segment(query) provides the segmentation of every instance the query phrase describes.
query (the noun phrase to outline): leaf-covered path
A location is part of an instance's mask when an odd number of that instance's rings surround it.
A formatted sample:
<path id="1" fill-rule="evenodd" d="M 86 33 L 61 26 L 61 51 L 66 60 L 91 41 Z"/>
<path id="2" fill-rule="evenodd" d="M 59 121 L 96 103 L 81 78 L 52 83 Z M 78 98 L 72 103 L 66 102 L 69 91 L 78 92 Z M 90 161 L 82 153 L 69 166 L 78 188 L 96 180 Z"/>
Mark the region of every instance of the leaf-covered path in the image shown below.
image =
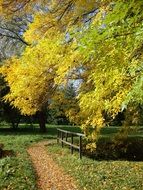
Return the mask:
<path id="1" fill-rule="evenodd" d="M 51 156 L 49 155 L 48 154 L 45 148 L 46 145 L 48 145 L 48 141 L 42 141 L 28 148 L 28 150 L 27 150 L 30 156 L 34 167 L 37 174 L 37 183 L 38 187 L 42 190 L 78 190 L 78 189 L 75 184 L 73 179 L 64 172 L 53 160 Z"/>

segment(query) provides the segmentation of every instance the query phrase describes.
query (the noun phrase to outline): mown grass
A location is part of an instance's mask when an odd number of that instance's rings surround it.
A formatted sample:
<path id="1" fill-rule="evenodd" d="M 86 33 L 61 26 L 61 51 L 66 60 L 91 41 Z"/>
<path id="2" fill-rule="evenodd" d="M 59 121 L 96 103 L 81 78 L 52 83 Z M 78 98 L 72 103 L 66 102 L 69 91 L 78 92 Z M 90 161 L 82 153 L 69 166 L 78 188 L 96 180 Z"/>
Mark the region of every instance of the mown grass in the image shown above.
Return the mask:
<path id="1" fill-rule="evenodd" d="M 44 140 L 56 138 L 57 132 L 57 126 L 53 125 L 47 125 L 47 133 L 43 134 L 40 133 L 38 125 L 34 124 L 36 125 L 31 126 L 27 124 L 21 124 L 19 128 L 15 131 L 11 129 L 10 129 L 9 125 L 5 124 L 0 126 L 0 143 L 4 143 L 4 149 L 7 150 L 13 150 L 15 155 L 16 156 L 9 157 L 5 157 L 1 159 L 0 160 L 0 190 L 38 190 L 36 186 L 36 178 L 34 170 L 32 166 L 32 164 L 26 151 L 27 147 L 31 145 L 32 143 L 37 142 L 41 140 Z M 69 126 L 58 126 L 59 128 L 61 127 L 64 129 L 70 128 Z M 72 128 L 74 131 L 78 130 L 80 130 L 75 127 Z"/>
<path id="2" fill-rule="evenodd" d="M 95 161 L 91 159 L 85 157 L 81 160 L 78 159 L 78 155 L 76 152 L 72 157 L 70 154 L 69 149 L 65 148 L 63 150 L 60 146 L 54 145 L 56 146 L 49 146 L 48 151 L 59 165 L 65 168 L 65 171 L 72 175 L 78 182 L 79 186 L 82 190 L 86 189 L 89 190 L 93 190 L 100 189 L 98 190 L 115 189 L 119 190 L 122 189 L 128 189 L 143 190 L 143 162 L 114 161 Z M 52 139 L 56 138 L 57 131 L 56 127 L 76 132 L 81 132 L 79 128 L 75 127 L 67 126 L 61 126 L 47 125 L 47 133 L 40 135 L 38 125 L 31 126 L 29 125 L 21 124 L 19 129 L 16 131 L 10 130 L 8 126 L 0 126 L 0 143 L 4 143 L 4 149 L 13 150 L 16 156 L 11 157 L 7 157 L 0 159 L 0 190 L 38 190 L 36 186 L 36 178 L 35 173 L 33 169 L 32 164 L 25 149 L 33 143 L 41 140 L 45 140 Z M 102 133 L 103 137 L 108 137 L 114 134 L 119 129 L 112 127 L 104 129 Z M 135 135 L 141 135 L 139 132 Z"/>
<path id="3" fill-rule="evenodd" d="M 71 155 L 69 149 L 65 148 L 62 149 L 61 147 L 55 144 L 56 145 L 48 146 L 47 150 L 49 154 L 51 154 L 54 159 L 60 166 L 64 168 L 67 173 L 72 176 L 77 180 L 79 187 L 82 190 L 142 190 L 143 188 L 143 162 L 118 161 L 105 160 L 99 161 L 93 160 L 86 157 L 85 158 L 84 156 L 82 160 L 79 159 L 78 153 L 74 153 L 74 155 Z"/>
<path id="4" fill-rule="evenodd" d="M 11 150 L 13 150 L 16 155 L 16 156 L 11 157 L 7 157 L 0 159 L 0 190 L 37 190 L 36 185 L 36 181 L 34 172 L 30 161 L 26 151 L 26 147 L 31 144 L 31 142 L 43 139 L 41 135 L 23 135 L 16 133 L 18 134 L 12 134 L 8 134 L 0 135 L 0 142 L 4 144 L 4 149 Z"/>
<path id="5" fill-rule="evenodd" d="M 39 129 L 32 129 L 23 127 L 16 132 L 8 129 L 1 128 L 0 131 L 0 143 L 4 143 L 4 149 L 7 150 L 13 150 L 15 154 L 15 156 L 9 157 L 5 157 L 1 159 L 0 160 L 0 190 L 37 190 L 35 173 L 28 155 L 26 151 L 26 148 L 32 144 L 34 142 L 53 138 L 56 133 L 56 128 L 49 127 L 47 130 L 47 133 L 43 135 L 39 133 Z"/>
<path id="6" fill-rule="evenodd" d="M 61 146 L 55 144 L 55 145 L 50 146 L 49 145 L 47 149 L 48 153 L 52 155 L 54 159 L 59 165 L 65 169 L 65 171 L 76 179 L 81 190 L 143 190 L 143 162 L 132 161 L 122 160 L 108 160 L 107 162 L 106 158 L 105 158 L 101 160 L 95 160 L 88 158 L 84 156 L 82 160 L 79 159 L 79 156 L 77 152 L 73 153 L 75 154 L 71 156 L 69 148 L 68 149 L 65 145 L 63 149 Z M 107 127 L 102 130 L 100 139 L 102 142 L 106 142 L 113 137 L 113 135 L 120 129 L 117 127 Z M 139 129 L 130 133 L 129 138 L 130 139 L 134 141 L 134 140 L 143 139 L 143 132 L 142 127 L 139 127 Z M 100 146 L 100 152 L 101 150 L 102 146 L 101 148 Z M 107 152 L 109 153 L 108 149 Z M 75 141 L 77 140 L 76 138 Z"/>

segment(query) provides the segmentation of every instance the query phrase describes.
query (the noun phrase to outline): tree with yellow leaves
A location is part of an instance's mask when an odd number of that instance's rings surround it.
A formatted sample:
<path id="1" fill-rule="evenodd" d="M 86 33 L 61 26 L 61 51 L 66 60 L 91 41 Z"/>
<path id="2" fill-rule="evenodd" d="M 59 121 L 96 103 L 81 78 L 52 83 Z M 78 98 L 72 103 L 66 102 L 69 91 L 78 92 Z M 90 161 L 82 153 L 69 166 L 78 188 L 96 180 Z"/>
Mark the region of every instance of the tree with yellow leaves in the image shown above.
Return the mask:
<path id="1" fill-rule="evenodd" d="M 6 72 L 2 71 L 11 89 L 11 93 L 6 98 L 14 105 L 20 108 L 22 112 L 31 114 L 42 108 L 41 106 L 46 104 L 47 98 L 49 95 L 47 89 L 52 89 L 50 83 L 54 87 L 66 84 L 68 80 L 80 80 L 80 87 L 78 91 L 79 112 L 74 115 L 79 118 L 83 129 L 91 143 L 91 147 L 95 147 L 95 143 L 101 128 L 106 124 L 104 116 L 105 112 L 113 118 L 120 112 L 125 109 L 130 110 L 131 107 L 136 109 L 137 105 L 143 102 L 143 89 L 142 48 L 143 27 L 142 23 L 143 13 L 142 15 L 143 2 L 139 0 L 137 1 L 133 0 L 123 1 L 90 1 L 85 0 L 61 1 L 60 2 L 55 0 L 46 4 L 47 8 L 36 13 L 33 21 L 24 35 L 25 39 L 31 46 L 26 49 L 22 56 L 18 60 L 18 65 L 19 71 L 14 75 L 16 68 L 12 69 L 16 63 L 17 59 L 11 62 L 16 62 Z M 12 82 L 11 76 L 23 76 L 20 84 Z M 21 94 L 22 96 L 25 88 L 26 97 L 22 103 Z M 18 86 L 22 87 L 23 91 L 17 90 Z M 41 76 L 40 71 L 47 74 Z M 25 71 L 25 74 L 20 73 Z M 29 84 L 25 86 L 26 82 Z M 74 114 L 72 112 L 72 119 Z"/>

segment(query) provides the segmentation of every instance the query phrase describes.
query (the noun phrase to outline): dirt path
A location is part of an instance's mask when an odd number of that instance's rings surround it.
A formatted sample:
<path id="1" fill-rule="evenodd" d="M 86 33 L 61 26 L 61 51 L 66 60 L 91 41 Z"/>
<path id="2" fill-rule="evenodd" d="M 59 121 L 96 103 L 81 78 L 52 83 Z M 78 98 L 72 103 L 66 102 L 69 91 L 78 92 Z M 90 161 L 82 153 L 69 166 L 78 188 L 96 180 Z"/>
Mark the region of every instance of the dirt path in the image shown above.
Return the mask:
<path id="1" fill-rule="evenodd" d="M 46 150 L 45 147 L 45 146 L 49 144 L 48 141 L 40 142 L 28 148 L 28 150 L 27 150 L 31 158 L 32 162 L 37 174 L 37 184 L 40 189 L 41 187 L 41 190 L 78 190 L 78 189 L 75 184 L 73 179 L 64 172 L 62 168 L 59 168 L 59 167 L 53 160 L 50 155 L 48 155 Z"/>

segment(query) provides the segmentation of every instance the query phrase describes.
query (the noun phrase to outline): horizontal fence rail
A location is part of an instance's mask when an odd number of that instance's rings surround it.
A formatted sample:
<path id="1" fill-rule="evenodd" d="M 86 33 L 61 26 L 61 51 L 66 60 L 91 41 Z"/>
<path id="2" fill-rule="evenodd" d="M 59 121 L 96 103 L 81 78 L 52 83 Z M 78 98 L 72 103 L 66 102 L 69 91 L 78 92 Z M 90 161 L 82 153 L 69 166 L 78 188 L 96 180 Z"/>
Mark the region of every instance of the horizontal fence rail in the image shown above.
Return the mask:
<path id="1" fill-rule="evenodd" d="M 57 143 L 61 142 L 62 147 L 65 145 L 63 144 L 69 145 L 71 150 L 71 154 L 73 154 L 73 150 L 75 149 L 79 150 L 79 156 L 81 160 L 82 156 L 82 141 L 85 136 L 85 135 L 81 133 L 77 133 L 69 131 L 63 130 L 58 128 L 57 131 Z M 79 145 L 75 145 L 74 142 L 74 137 L 79 137 Z M 69 142 L 69 137 L 71 140 L 71 142 Z"/>

